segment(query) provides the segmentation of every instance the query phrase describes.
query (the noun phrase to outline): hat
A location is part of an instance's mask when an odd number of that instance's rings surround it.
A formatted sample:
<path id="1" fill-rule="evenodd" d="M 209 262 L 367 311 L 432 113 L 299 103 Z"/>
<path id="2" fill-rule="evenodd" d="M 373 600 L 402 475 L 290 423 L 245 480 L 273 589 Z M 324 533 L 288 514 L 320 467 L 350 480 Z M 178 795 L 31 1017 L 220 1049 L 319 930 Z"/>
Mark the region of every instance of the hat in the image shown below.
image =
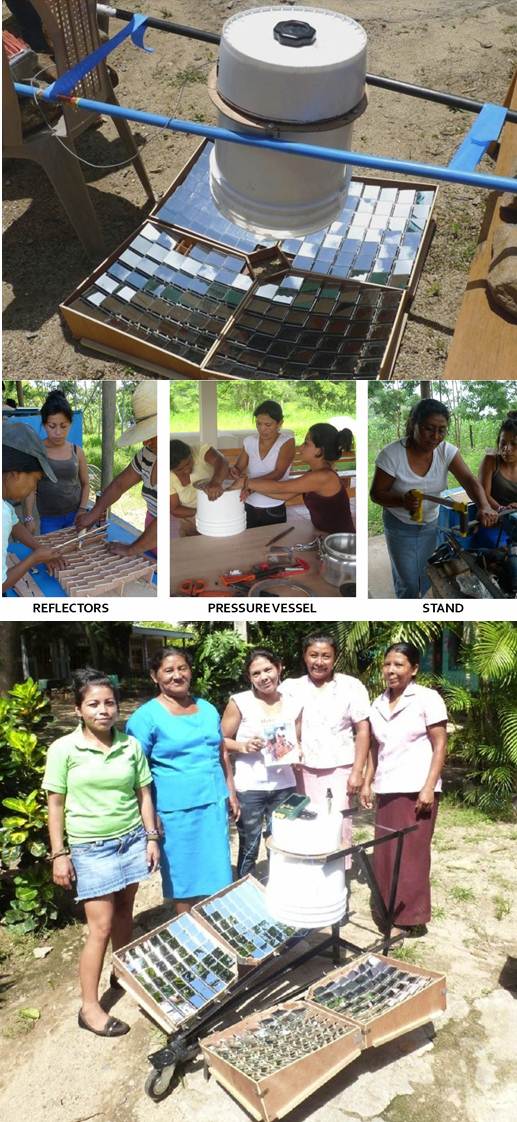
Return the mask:
<path id="1" fill-rule="evenodd" d="M 132 400 L 134 423 L 122 433 L 116 442 L 117 447 L 121 448 L 148 440 L 157 435 L 157 403 L 156 384 L 149 381 L 142 381 L 133 393 Z"/>
<path id="2" fill-rule="evenodd" d="M 21 453 L 20 462 L 20 467 L 13 466 L 7 470 L 31 471 L 40 468 L 51 482 L 57 483 L 57 478 L 51 466 L 43 444 L 33 428 L 27 424 L 7 421 L 2 427 L 2 445 Z M 37 461 L 31 466 L 28 461 L 24 464 L 24 457 Z"/>

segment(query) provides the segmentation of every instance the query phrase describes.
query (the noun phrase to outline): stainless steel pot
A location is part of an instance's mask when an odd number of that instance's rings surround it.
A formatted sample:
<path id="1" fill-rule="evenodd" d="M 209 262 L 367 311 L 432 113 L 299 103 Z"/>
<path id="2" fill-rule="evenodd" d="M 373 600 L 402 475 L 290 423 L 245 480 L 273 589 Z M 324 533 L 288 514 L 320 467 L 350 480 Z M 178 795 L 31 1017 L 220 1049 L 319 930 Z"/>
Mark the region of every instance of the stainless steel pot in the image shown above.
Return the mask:
<path id="1" fill-rule="evenodd" d="M 355 554 L 356 544 L 356 534 L 337 533 L 329 535 L 320 542 L 320 574 L 325 581 L 331 585 L 338 588 L 348 582 L 355 582 L 356 570 Z"/>

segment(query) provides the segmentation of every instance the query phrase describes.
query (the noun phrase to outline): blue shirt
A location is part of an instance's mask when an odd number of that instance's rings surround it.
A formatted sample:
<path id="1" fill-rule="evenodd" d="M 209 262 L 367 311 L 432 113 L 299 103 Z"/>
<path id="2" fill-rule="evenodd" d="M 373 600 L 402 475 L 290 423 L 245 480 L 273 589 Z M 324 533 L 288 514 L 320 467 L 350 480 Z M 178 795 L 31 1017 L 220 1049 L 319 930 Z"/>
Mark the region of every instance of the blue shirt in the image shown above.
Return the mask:
<path id="1" fill-rule="evenodd" d="M 187 809 L 212 804 L 228 796 L 224 774 L 220 762 L 220 746 L 222 738 L 219 715 L 215 707 L 203 699 L 195 698 L 197 713 L 174 716 L 155 698 L 137 709 L 126 724 L 127 731 L 138 739 L 148 759 L 155 788 L 156 806 L 158 813 Z"/>

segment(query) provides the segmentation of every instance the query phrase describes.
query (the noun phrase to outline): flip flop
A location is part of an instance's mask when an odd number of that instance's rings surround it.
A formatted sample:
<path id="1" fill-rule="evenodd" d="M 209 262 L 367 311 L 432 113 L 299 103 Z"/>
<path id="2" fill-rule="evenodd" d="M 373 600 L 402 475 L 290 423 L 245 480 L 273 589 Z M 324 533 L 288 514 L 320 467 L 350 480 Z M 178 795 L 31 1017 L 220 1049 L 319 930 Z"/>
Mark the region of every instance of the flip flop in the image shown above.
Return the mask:
<path id="1" fill-rule="evenodd" d="M 124 1035 L 130 1031 L 130 1026 L 124 1022 L 110 1016 L 102 1030 L 98 1030 L 92 1027 L 84 1018 L 80 1011 L 78 1014 L 78 1023 L 79 1027 L 102 1037 L 116 1037 Z"/>

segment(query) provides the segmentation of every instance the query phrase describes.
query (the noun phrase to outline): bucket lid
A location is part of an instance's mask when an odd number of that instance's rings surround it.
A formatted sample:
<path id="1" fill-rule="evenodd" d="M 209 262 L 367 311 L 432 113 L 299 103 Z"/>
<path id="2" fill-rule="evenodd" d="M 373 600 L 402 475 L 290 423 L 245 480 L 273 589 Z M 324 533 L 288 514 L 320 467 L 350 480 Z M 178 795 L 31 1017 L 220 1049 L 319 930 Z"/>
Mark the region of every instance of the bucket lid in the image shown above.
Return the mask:
<path id="1" fill-rule="evenodd" d="M 361 25 L 344 14 L 306 5 L 294 6 L 287 15 L 285 8 L 274 5 L 261 7 L 237 13 L 226 21 L 222 29 L 217 87 L 221 97 L 231 105 L 252 116 L 265 117 L 281 121 L 316 121 L 332 119 L 346 113 L 359 103 L 364 92 L 367 35 Z"/>

